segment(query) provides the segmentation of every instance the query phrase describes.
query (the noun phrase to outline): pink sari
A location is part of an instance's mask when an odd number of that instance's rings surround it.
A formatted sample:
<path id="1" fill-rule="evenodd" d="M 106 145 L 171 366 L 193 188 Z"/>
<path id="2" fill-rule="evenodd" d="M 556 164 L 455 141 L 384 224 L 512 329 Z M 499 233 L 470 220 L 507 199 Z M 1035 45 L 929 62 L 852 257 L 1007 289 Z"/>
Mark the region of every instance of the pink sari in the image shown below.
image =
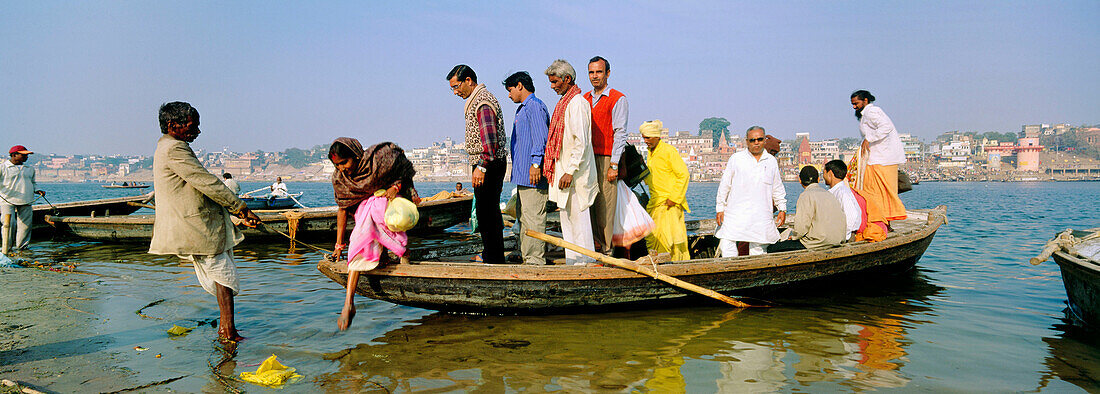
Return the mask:
<path id="1" fill-rule="evenodd" d="M 383 196 L 373 196 L 360 203 L 354 215 L 355 226 L 350 237 L 348 253 L 348 271 L 366 271 L 376 268 L 384 251 L 383 248 L 388 249 L 399 256 L 405 256 L 408 238 L 405 232 L 394 232 L 389 230 L 385 223 L 385 212 L 389 201 Z"/>

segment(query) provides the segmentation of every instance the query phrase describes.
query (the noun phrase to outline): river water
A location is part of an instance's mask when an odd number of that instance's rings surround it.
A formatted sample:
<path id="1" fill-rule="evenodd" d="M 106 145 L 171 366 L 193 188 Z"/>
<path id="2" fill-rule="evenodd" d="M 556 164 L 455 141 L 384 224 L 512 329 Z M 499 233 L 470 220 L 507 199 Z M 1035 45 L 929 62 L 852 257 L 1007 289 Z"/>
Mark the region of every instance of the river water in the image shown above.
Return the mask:
<path id="1" fill-rule="evenodd" d="M 292 392 L 611 391 L 701 392 L 902 390 L 907 391 L 1100 391 L 1100 340 L 1065 319 L 1066 296 L 1057 266 L 1051 261 L 1034 267 L 1026 263 L 1057 230 L 1100 227 L 1100 183 L 926 183 L 901 196 L 909 209 L 948 205 L 949 224 L 941 228 L 914 272 L 884 279 L 832 281 L 773 296 L 783 307 L 735 312 L 713 304 L 657 310 L 578 315 L 519 317 L 452 315 L 357 297 L 358 315 L 350 331 L 335 330 L 344 291 L 314 268 L 321 255 L 301 247 L 289 251 L 287 243 L 244 244 L 236 250 L 243 292 L 236 298 L 238 328 L 246 338 L 231 354 L 213 344 L 217 305 L 178 258 L 145 254 L 147 245 L 42 240 L 33 244 L 33 255 L 42 260 L 65 261 L 98 276 L 82 275 L 88 294 L 67 304 L 89 314 L 70 337 L 36 338 L 13 350 L 0 351 L 0 374 L 31 382 L 61 371 L 89 369 L 122 376 L 108 381 L 53 378 L 47 389 L 62 391 L 109 391 L 183 377 L 149 389 L 193 392 L 235 390 L 262 392 L 274 390 L 222 378 L 251 370 L 272 353 L 305 377 L 286 388 Z M 79 184 L 42 184 L 53 203 L 128 193 Z M 690 185 L 691 219 L 712 217 L 716 183 Z M 293 191 L 306 191 L 305 205 L 331 205 L 329 184 L 289 184 Z M 187 336 L 171 339 L 164 331 L 173 324 L 197 328 Z M 423 196 L 454 186 L 442 183 L 417 185 Z M 792 212 L 799 186 L 788 184 Z M 245 191 L 263 186 L 246 182 Z"/>

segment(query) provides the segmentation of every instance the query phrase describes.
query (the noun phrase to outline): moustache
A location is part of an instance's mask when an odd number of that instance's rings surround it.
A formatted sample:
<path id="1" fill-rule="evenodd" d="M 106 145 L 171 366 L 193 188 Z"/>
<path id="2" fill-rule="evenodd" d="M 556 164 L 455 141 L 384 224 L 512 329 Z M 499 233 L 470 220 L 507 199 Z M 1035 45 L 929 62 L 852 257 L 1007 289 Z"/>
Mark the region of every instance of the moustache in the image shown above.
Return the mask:
<path id="1" fill-rule="evenodd" d="M 857 109 L 854 111 L 855 117 L 859 120 L 861 120 L 862 114 L 861 115 L 862 109 Z"/>

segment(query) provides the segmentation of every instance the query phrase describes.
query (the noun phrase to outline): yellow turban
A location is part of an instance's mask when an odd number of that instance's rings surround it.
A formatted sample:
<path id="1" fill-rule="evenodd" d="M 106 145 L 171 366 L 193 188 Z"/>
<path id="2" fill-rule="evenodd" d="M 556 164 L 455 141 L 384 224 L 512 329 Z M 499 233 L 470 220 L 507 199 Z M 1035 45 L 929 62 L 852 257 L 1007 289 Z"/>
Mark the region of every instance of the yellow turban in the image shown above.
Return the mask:
<path id="1" fill-rule="evenodd" d="M 661 137 L 661 133 L 663 128 L 663 123 L 659 120 L 654 120 L 645 122 L 639 127 L 640 132 L 642 136 L 647 138 L 654 137 Z"/>

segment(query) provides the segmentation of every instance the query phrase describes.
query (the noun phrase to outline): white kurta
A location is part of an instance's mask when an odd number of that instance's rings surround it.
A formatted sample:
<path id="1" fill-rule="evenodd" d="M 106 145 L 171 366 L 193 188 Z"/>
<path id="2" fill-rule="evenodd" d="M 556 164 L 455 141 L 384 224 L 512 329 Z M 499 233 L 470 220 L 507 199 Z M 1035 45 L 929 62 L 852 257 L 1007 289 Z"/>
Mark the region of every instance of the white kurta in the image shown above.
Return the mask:
<path id="1" fill-rule="evenodd" d="M 852 191 L 849 187 L 847 181 L 843 180 L 830 187 L 829 192 L 837 198 L 843 208 L 846 220 L 846 229 L 849 236 L 855 233 L 859 228 L 862 222 L 862 211 Z"/>
<path id="2" fill-rule="evenodd" d="M 780 174 L 777 160 L 766 152 L 762 152 L 759 162 L 748 150 L 742 150 L 731 156 L 723 173 L 716 200 L 716 212 L 724 212 L 723 224 L 716 233 L 716 237 L 724 240 L 774 244 L 779 240 L 779 234 L 773 220 L 773 206 L 781 211 L 786 211 L 785 191 Z"/>
<path id="3" fill-rule="evenodd" d="M 585 98 L 578 94 L 571 100 L 567 106 L 564 120 L 565 124 L 560 155 L 555 165 L 553 179 L 549 188 L 549 199 L 564 209 L 568 208 L 578 212 L 591 206 L 595 200 L 598 183 L 596 176 L 593 150 L 591 142 L 591 107 Z M 559 181 L 564 174 L 572 174 L 573 178 L 571 185 L 564 190 L 557 187 Z"/>
<path id="4" fill-rule="evenodd" d="M 863 138 L 869 142 L 869 151 L 867 161 L 867 165 L 889 165 L 902 164 L 906 162 L 904 146 L 890 118 L 884 113 L 882 109 L 872 104 L 867 104 L 862 111 L 859 128 Z"/>

